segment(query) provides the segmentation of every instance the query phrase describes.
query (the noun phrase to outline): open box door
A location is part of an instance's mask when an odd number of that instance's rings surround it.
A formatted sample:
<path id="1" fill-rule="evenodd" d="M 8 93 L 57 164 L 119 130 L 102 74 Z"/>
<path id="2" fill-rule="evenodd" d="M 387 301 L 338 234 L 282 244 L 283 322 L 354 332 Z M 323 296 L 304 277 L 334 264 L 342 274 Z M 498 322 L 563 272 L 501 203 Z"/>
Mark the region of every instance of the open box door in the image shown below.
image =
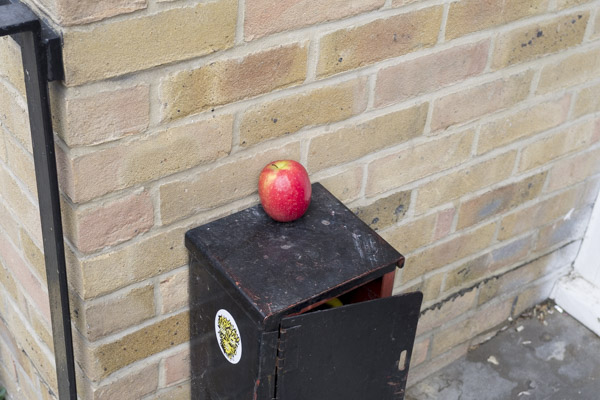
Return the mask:
<path id="1" fill-rule="evenodd" d="M 304 400 L 403 399 L 408 371 L 422 300 L 422 293 L 416 292 L 403 295 L 384 298 L 283 318 L 281 324 L 275 399 L 284 400 Z"/>

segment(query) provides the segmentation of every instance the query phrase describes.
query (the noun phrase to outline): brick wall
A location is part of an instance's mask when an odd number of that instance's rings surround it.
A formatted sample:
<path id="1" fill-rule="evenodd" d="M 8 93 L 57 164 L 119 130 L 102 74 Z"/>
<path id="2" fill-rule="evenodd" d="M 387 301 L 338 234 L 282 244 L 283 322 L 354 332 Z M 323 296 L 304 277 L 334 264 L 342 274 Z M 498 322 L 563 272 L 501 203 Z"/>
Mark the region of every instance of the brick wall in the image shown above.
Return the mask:
<path id="1" fill-rule="evenodd" d="M 308 168 L 312 181 L 320 181 L 407 257 L 406 267 L 396 275 L 395 291 L 423 290 L 425 298 L 411 370 L 411 383 L 465 354 L 469 346 L 484 340 L 509 318 L 547 297 L 555 279 L 567 273 L 577 252 L 600 184 L 600 0 L 355 0 L 210 0 L 35 0 L 34 7 L 48 15 L 64 37 L 65 82 L 51 85 L 72 307 L 79 390 L 83 399 L 189 399 L 187 271 L 183 234 L 188 229 L 257 203 L 257 175 L 266 162 L 285 157 L 299 160 Z M 56 386 L 38 210 L 18 45 L 8 39 L 0 39 L 0 373 L 0 381 L 15 399 L 55 398 Z"/>

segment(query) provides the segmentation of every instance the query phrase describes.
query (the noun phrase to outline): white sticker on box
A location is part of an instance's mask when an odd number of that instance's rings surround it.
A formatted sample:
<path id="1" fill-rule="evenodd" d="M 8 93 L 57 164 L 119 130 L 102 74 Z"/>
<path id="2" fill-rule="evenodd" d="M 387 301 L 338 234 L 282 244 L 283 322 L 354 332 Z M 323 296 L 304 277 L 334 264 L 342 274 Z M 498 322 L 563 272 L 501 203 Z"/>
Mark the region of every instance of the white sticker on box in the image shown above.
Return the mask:
<path id="1" fill-rule="evenodd" d="M 219 347 L 225 358 L 232 364 L 236 364 L 240 361 L 242 353 L 242 341 L 238 327 L 232 315 L 226 310 L 220 308 L 215 317 L 215 332 Z"/>

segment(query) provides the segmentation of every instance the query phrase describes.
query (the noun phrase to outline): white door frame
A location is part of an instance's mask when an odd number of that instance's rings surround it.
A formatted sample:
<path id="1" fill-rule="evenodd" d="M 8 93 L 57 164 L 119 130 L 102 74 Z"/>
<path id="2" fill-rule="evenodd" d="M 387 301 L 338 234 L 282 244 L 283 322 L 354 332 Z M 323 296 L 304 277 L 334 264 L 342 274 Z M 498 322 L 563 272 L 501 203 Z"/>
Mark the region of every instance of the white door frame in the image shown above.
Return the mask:
<path id="1" fill-rule="evenodd" d="M 551 296 L 558 305 L 590 329 L 600 336 L 600 194 L 598 195 L 580 251 L 574 263 L 574 270 L 570 275 L 559 280 L 556 285 Z"/>
<path id="2" fill-rule="evenodd" d="M 579 275 L 591 283 L 600 288 L 600 203 L 600 195 L 596 201 L 592 215 L 579 253 L 575 261 L 574 268 Z"/>

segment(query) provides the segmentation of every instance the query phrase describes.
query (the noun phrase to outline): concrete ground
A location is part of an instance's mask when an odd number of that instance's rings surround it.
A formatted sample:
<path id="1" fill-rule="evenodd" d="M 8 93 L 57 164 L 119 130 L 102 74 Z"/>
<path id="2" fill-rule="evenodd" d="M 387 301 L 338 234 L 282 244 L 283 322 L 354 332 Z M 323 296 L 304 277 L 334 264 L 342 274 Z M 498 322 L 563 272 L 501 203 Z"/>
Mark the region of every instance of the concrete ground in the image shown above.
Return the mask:
<path id="1" fill-rule="evenodd" d="M 600 338 L 564 312 L 560 313 L 549 302 L 530 311 L 515 321 L 506 329 L 487 342 L 470 351 L 467 356 L 449 365 L 432 376 L 414 385 L 407 391 L 406 400 L 505 400 L 509 399 L 526 400 L 600 400 Z"/>

